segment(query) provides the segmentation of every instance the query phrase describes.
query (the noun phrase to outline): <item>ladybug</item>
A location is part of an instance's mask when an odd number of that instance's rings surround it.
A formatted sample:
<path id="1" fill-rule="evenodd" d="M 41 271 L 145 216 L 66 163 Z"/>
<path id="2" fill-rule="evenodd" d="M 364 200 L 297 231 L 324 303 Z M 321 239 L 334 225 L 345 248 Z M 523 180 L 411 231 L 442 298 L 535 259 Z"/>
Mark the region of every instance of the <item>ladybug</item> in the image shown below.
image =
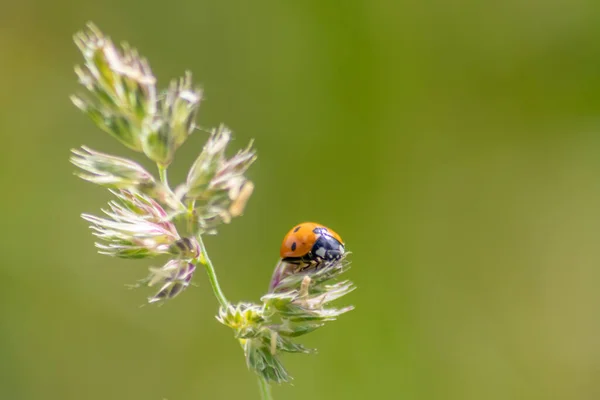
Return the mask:
<path id="1" fill-rule="evenodd" d="M 309 266 L 315 266 L 319 264 L 323 261 L 331 261 L 341 258 L 345 251 L 343 240 L 336 232 L 320 224 L 312 222 L 304 222 L 293 227 L 284 237 L 280 250 L 280 255 L 283 261 L 293 264 Z"/>

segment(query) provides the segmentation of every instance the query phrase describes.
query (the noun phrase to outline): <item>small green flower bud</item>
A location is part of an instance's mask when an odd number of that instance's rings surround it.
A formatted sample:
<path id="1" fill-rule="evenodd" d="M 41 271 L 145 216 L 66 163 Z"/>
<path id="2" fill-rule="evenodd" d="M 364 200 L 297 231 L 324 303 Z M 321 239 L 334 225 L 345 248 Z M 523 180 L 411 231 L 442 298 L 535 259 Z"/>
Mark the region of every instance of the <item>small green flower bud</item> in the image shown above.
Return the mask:
<path id="1" fill-rule="evenodd" d="M 199 243 L 197 239 L 193 237 L 183 238 L 173 243 L 169 249 L 169 252 L 174 255 L 176 255 L 183 259 L 193 259 L 197 258 L 200 254 L 200 247 Z"/>
<path id="2" fill-rule="evenodd" d="M 168 126 L 167 122 L 157 117 L 151 122 L 147 126 L 142 142 L 142 148 L 145 155 L 151 160 L 164 167 L 165 167 L 171 164 L 175 149 L 173 144 L 169 126 Z"/>
<path id="3" fill-rule="evenodd" d="M 154 177 L 142 167 L 138 164 L 127 159 L 109 155 L 92 150 L 87 147 L 83 146 L 79 149 L 73 149 L 70 161 L 75 165 L 83 170 L 84 172 L 76 174 L 81 178 L 90 182 L 112 189 L 122 189 L 131 190 L 148 195 L 157 199 L 162 203 L 167 205 L 174 210 L 181 209 L 181 202 L 168 190 L 160 183 L 155 181 Z"/>
<path id="4" fill-rule="evenodd" d="M 167 219 L 167 213 L 159 204 L 147 196 L 142 194 L 125 191 L 114 192 L 118 200 L 109 203 L 110 210 L 102 210 L 108 218 L 102 218 L 84 213 L 81 217 L 92 224 L 93 234 L 106 243 L 96 243 L 96 247 L 100 249 L 99 253 L 122 258 L 143 258 L 154 257 L 161 254 L 169 254 L 172 245 L 180 239 L 174 224 Z"/>
<path id="5" fill-rule="evenodd" d="M 186 197 L 192 199 L 199 199 L 209 197 L 207 191 L 212 180 L 216 175 L 218 170 L 224 159 L 224 153 L 228 143 L 231 138 L 231 132 L 225 126 L 221 125 L 218 129 L 211 131 L 211 134 L 201 153 L 192 166 L 187 177 L 187 190 Z"/>
<path id="6" fill-rule="evenodd" d="M 76 96 L 71 96 L 72 103 L 86 114 L 92 121 L 97 126 L 102 130 L 106 132 L 118 140 L 127 147 L 135 151 L 142 151 L 142 144 L 136 132 L 136 128 L 131 123 L 129 119 L 118 114 L 104 111 L 93 102 L 84 100 Z"/>
<path id="7" fill-rule="evenodd" d="M 195 210 L 198 217 L 198 225 L 201 230 L 210 230 L 220 223 L 229 223 L 231 219 L 242 214 L 246 204 L 253 191 L 254 185 L 244 175 L 249 166 L 255 161 L 256 155 L 252 148 L 252 143 L 245 149 L 228 159 L 224 155 L 226 147 L 231 138 L 231 133 L 225 126 L 221 126 L 217 129 L 212 131 L 209 139 L 203 150 L 189 171 L 186 186 L 185 197 L 195 203 Z"/>
<path id="8" fill-rule="evenodd" d="M 83 111 L 103 130 L 107 132 L 131 149 L 142 152 L 142 134 L 146 121 L 151 120 L 156 112 L 156 96 L 155 79 L 146 60 L 140 57 L 135 49 L 131 49 L 125 43 L 120 51 L 115 47 L 110 38 L 104 36 L 95 26 L 90 24 L 86 30 L 75 35 L 74 39 L 85 60 L 84 67 L 76 67 L 75 71 L 81 84 L 88 90 L 88 97 L 72 97 L 74 104 Z"/>
<path id="9" fill-rule="evenodd" d="M 70 161 L 85 172 L 77 174 L 83 179 L 112 189 L 130 189 L 147 188 L 155 186 L 155 182 L 153 176 L 138 164 L 127 159 L 109 155 L 95 151 L 82 145 L 81 149 L 73 149 Z"/>
<path id="10" fill-rule="evenodd" d="M 246 358 L 247 366 L 257 374 L 268 382 L 282 383 L 291 381 L 292 378 L 276 355 L 272 354 L 271 349 L 271 339 L 269 335 L 269 338 L 247 340 L 242 343 Z"/>
<path id="11" fill-rule="evenodd" d="M 174 298 L 189 286 L 196 268 L 194 264 L 183 260 L 171 260 L 160 268 L 150 268 L 151 274 L 147 279 L 147 286 L 152 287 L 158 284 L 162 285 L 156 294 L 148 299 L 149 304 Z"/>
<path id="12" fill-rule="evenodd" d="M 223 324 L 238 331 L 238 337 L 244 338 L 248 337 L 248 331 L 256 331 L 257 324 L 259 324 L 264 321 L 262 308 L 250 303 L 241 303 L 236 306 L 230 305 L 226 307 L 221 307 L 217 316 L 217 320 Z"/>
<path id="13" fill-rule="evenodd" d="M 195 128 L 194 122 L 202 96 L 202 91 L 192 88 L 191 74 L 186 72 L 186 76 L 178 81 L 172 81 L 166 94 L 159 104 L 157 115 L 147 126 L 143 139 L 143 151 L 150 159 L 163 166 L 167 166 L 172 162 L 175 152 L 185 141 Z"/>

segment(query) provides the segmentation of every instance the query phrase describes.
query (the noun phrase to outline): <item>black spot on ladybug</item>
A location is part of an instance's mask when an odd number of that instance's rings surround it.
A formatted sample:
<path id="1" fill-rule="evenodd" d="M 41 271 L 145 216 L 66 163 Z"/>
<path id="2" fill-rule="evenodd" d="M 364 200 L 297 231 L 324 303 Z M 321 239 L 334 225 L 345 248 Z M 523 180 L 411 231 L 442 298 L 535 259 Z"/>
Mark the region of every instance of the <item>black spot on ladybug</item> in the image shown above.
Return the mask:
<path id="1" fill-rule="evenodd" d="M 300 231 L 301 226 L 296 227 L 293 231 L 294 233 L 298 231 L 299 229 Z"/>
<path id="2" fill-rule="evenodd" d="M 296 250 L 296 242 L 293 242 L 291 246 L 291 250 L 294 251 Z"/>

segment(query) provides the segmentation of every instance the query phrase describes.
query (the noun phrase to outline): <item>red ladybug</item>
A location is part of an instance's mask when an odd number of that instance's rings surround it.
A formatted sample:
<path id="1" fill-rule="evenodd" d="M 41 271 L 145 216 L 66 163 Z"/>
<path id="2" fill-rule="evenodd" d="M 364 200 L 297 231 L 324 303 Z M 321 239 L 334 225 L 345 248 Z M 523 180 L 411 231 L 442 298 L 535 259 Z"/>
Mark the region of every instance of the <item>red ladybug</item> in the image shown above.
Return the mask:
<path id="1" fill-rule="evenodd" d="M 284 237 L 280 250 L 280 255 L 283 261 L 295 264 L 308 264 L 312 265 L 319 264 L 322 260 L 329 261 L 339 259 L 344 254 L 345 250 L 343 241 L 339 235 L 334 231 L 320 224 L 312 222 L 305 222 L 295 226 Z"/>

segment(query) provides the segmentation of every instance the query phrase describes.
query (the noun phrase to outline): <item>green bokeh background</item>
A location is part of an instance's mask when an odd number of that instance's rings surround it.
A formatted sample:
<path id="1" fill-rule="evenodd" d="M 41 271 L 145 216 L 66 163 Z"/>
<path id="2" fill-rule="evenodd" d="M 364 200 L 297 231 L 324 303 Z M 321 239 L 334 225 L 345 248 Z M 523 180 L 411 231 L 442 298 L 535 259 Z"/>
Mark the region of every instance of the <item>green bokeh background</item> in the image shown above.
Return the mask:
<path id="1" fill-rule="evenodd" d="M 97 255 L 81 212 L 96 212 L 110 198 L 104 190 L 74 178 L 68 149 L 84 144 L 99 150 L 125 156 L 133 155 L 100 131 L 70 104 L 67 96 L 78 89 L 72 67 L 81 60 L 70 36 L 91 19 L 117 41 L 127 40 L 148 57 L 161 84 L 189 69 L 206 90 L 199 121 L 204 127 L 226 122 L 234 131 L 238 148 L 254 137 L 260 158 L 249 173 L 257 187 L 245 214 L 206 242 L 228 298 L 255 301 L 265 292 L 283 234 L 298 221 L 317 220 L 341 233 L 352 253 L 353 268 L 348 275 L 360 288 L 343 301 L 357 305 L 355 311 L 306 338 L 305 344 L 321 349 L 317 356 L 286 356 L 285 363 L 296 379 L 293 384 L 274 388 L 275 399 L 600 399 L 600 31 L 600 8 L 595 0 L 422 2 L 362 1 L 128 1 L 4 1 L 0 4 L 0 161 L 2 232 L 0 236 L 0 400 L 119 400 L 258 399 L 257 386 L 230 331 L 213 320 L 217 307 L 204 273 L 197 274 L 195 287 L 165 306 L 139 308 L 148 292 L 123 287 L 143 276 L 151 262 L 127 262 Z M 206 138 L 198 133 L 179 151 L 170 180 L 181 180 Z"/>

